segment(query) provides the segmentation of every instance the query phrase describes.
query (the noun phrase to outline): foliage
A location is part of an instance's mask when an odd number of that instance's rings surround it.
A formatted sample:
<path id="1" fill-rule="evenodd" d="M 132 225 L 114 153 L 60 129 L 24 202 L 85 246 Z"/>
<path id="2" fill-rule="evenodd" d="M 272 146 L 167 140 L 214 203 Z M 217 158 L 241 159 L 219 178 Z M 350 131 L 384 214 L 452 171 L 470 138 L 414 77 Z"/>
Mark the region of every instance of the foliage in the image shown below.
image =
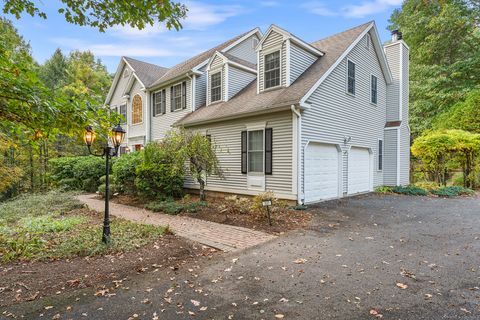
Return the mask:
<path id="1" fill-rule="evenodd" d="M 114 183 L 110 183 L 109 186 L 109 197 L 111 198 L 114 194 L 118 192 L 119 187 L 115 184 Z M 105 197 L 106 185 L 107 184 L 103 183 L 99 185 L 96 191 L 98 191 L 98 194 L 103 198 Z"/>
<path id="2" fill-rule="evenodd" d="M 430 181 L 417 181 L 419 182 L 415 182 L 414 185 L 416 187 L 430 191 L 439 189 L 440 187 L 440 185 L 438 183 Z"/>
<path id="3" fill-rule="evenodd" d="M 163 234 L 165 228 L 139 224 L 119 219 L 113 219 L 111 223 L 112 232 L 111 243 L 107 246 L 103 245 L 100 240 L 102 231 L 100 218 L 95 220 L 94 216 L 82 214 L 87 211 L 68 213 L 82 206 L 74 199 L 72 193 L 50 192 L 45 194 L 31 195 L 23 195 L 15 199 L 0 204 L 0 259 L 4 261 L 21 260 L 34 260 L 68 258 L 78 256 L 88 256 L 96 254 L 123 252 L 151 242 Z"/>
<path id="4" fill-rule="evenodd" d="M 176 202 L 170 199 L 171 200 L 157 201 L 150 202 L 145 205 L 145 208 L 155 212 L 162 212 L 168 214 L 175 215 L 183 212 L 192 213 L 197 212 L 199 208 L 207 206 L 207 203 L 203 201 L 190 202 L 184 203 L 180 202 Z"/>
<path id="5" fill-rule="evenodd" d="M 142 152 L 131 152 L 123 155 L 116 160 L 112 167 L 113 178 L 118 186 L 120 192 L 127 194 L 133 194 L 136 190 L 135 186 L 136 172 L 137 167 L 142 163 Z"/>
<path id="6" fill-rule="evenodd" d="M 90 192 L 96 192 L 100 183 L 100 179 L 105 173 L 105 160 L 106 159 L 92 156 L 85 156 L 81 157 L 65 157 L 52 159 L 49 161 L 51 173 L 50 178 L 54 186 L 62 187 L 66 189 L 79 189 Z"/>
<path id="7" fill-rule="evenodd" d="M 431 191 L 432 194 L 442 197 L 453 197 L 461 195 L 470 195 L 474 194 L 474 191 L 470 189 L 459 186 L 446 186 L 448 187 L 444 187 L 434 190 Z"/>
<path id="8" fill-rule="evenodd" d="M 400 29 L 406 42 L 410 48 L 410 121 L 413 135 L 417 136 L 427 129 L 431 129 L 436 117 L 443 113 L 448 113 L 454 104 L 465 99 L 468 92 L 479 88 L 480 80 L 480 35 L 478 28 L 480 13 L 479 5 L 473 1 L 460 0 L 428 1 L 405 0 L 401 8 L 394 11 L 390 19 L 390 29 Z"/>
<path id="9" fill-rule="evenodd" d="M 392 192 L 400 194 L 418 196 L 427 196 L 429 192 L 424 189 L 411 185 L 408 186 L 396 186 L 392 188 Z"/>
<path id="10" fill-rule="evenodd" d="M 73 1 L 69 0 L 61 0 L 62 7 L 58 9 L 58 13 L 63 15 L 67 22 L 83 26 L 91 26 L 97 28 L 103 32 L 106 28 L 119 25 L 123 26 L 127 25 L 133 28 L 142 29 L 148 26 L 158 27 L 158 23 L 165 26 L 168 29 L 174 28 L 178 31 L 182 26 L 180 20 L 185 17 L 187 10 L 185 6 L 170 0 L 154 1 L 150 0 L 146 1 L 132 0 L 127 2 L 111 0 L 98 1 L 90 0 Z M 33 17 L 36 16 L 46 19 L 48 15 L 39 8 L 40 1 L 30 0 L 4 0 L 3 13 L 15 15 L 16 19 L 20 19 L 22 13 L 26 13 Z"/>
<path id="11" fill-rule="evenodd" d="M 143 151 L 143 162 L 137 166 L 135 184 L 139 195 L 151 199 L 168 196 L 174 197 L 179 196 L 183 193 L 183 183 L 185 170 L 183 160 L 176 148 L 176 145 L 169 143 L 170 139 L 165 143 L 156 142 L 147 144 Z"/>
<path id="12" fill-rule="evenodd" d="M 459 129 L 476 133 L 480 133 L 480 89 L 470 91 L 467 95 L 465 100 L 457 103 L 447 112 L 437 117 L 435 124 L 435 127 L 441 129 L 446 129 L 450 128 L 455 129 Z"/>
<path id="13" fill-rule="evenodd" d="M 383 194 L 392 193 L 393 191 L 393 187 L 389 186 L 379 186 L 377 187 L 376 187 L 374 191 L 377 193 Z"/>

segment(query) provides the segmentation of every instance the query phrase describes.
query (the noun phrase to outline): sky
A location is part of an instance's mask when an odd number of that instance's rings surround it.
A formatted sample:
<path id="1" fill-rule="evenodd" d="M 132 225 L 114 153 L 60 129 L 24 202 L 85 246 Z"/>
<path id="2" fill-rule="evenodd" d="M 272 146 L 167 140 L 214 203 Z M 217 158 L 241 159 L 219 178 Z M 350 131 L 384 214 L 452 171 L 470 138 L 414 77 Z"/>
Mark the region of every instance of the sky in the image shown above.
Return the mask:
<path id="1" fill-rule="evenodd" d="M 52 55 L 57 47 L 65 53 L 75 50 L 90 50 L 106 65 L 109 72 L 114 73 L 121 56 L 127 56 L 166 67 L 170 67 L 186 59 L 256 27 L 265 32 L 270 24 L 276 24 L 308 42 L 312 42 L 371 20 L 375 20 L 382 41 L 388 40 L 391 34 L 386 29 L 391 12 L 400 6 L 403 0 L 362 0 L 358 1 L 312 0 L 285 1 L 281 0 L 229 0 L 223 1 L 201 0 L 175 0 L 185 4 L 188 8 L 187 18 L 182 22 L 184 28 L 179 31 L 166 29 L 158 25 L 139 30 L 128 27 L 114 27 L 103 33 L 94 28 L 77 26 L 66 22 L 63 16 L 57 13 L 60 3 L 56 0 L 35 1 L 48 16 L 47 20 L 37 17 L 33 18 L 25 14 L 19 21 L 9 16 L 20 33 L 31 45 L 34 58 L 41 64 Z"/>

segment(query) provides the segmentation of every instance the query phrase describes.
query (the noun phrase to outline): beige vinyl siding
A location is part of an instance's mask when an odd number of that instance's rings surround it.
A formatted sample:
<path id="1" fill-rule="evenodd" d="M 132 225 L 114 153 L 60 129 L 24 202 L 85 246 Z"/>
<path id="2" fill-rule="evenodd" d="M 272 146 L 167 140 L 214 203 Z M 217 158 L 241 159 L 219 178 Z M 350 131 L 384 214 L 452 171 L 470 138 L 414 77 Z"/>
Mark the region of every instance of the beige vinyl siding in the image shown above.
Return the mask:
<path id="1" fill-rule="evenodd" d="M 241 90 L 254 80 L 256 78 L 256 74 L 239 69 L 230 65 L 229 64 L 228 70 L 229 74 L 228 75 L 228 82 L 229 80 L 228 89 L 228 100 L 234 96 Z"/>
<path id="2" fill-rule="evenodd" d="M 302 126 L 301 157 L 300 162 L 302 166 L 301 172 L 303 173 L 303 158 L 305 145 L 310 141 L 316 141 L 339 145 L 342 147 L 343 165 L 342 180 L 344 193 L 348 188 L 348 150 L 353 146 L 369 148 L 373 151 L 373 157 L 377 157 L 378 139 L 382 139 L 384 135 L 384 127 L 386 119 L 386 82 L 374 50 L 367 50 L 360 41 L 352 50 L 327 77 L 324 81 L 314 92 L 307 101 L 312 107 L 304 111 L 302 117 Z M 347 58 L 356 63 L 356 96 L 346 94 L 347 77 Z M 370 104 L 370 78 L 372 74 L 378 77 L 378 105 Z M 373 186 L 383 185 L 383 172 L 373 169 Z M 351 141 L 345 145 L 343 137 L 351 137 Z M 302 173 L 302 187 L 304 177 Z"/>
<path id="3" fill-rule="evenodd" d="M 395 121 L 399 120 L 399 95 L 400 85 L 399 81 L 400 75 L 400 45 L 392 45 L 386 47 L 385 50 L 386 55 L 393 79 L 391 84 L 387 88 L 387 93 L 388 97 L 387 104 L 387 121 Z"/>
<path id="4" fill-rule="evenodd" d="M 256 34 L 246 39 L 229 50 L 226 52 L 237 57 L 255 64 L 257 63 L 257 57 L 253 41 L 258 38 Z"/>
<path id="5" fill-rule="evenodd" d="M 292 43 L 290 45 L 290 83 L 292 83 L 316 61 L 317 57 L 299 47 L 296 44 Z"/>
<path id="6" fill-rule="evenodd" d="M 245 130 L 248 123 L 255 123 L 266 121 L 266 128 L 272 128 L 273 134 L 273 168 L 272 175 L 265 175 L 265 184 L 267 190 L 271 190 L 278 194 L 288 194 L 292 199 L 292 113 L 289 111 L 276 113 L 269 115 L 245 118 L 221 122 L 208 125 L 192 127 L 191 130 L 199 130 L 210 135 L 217 148 L 217 154 L 221 166 L 224 171 L 224 179 L 214 176 L 208 177 L 207 180 L 206 190 L 212 190 L 229 189 L 240 194 L 248 192 L 247 187 L 247 174 L 241 174 L 241 132 Z M 195 187 L 195 184 L 187 183 L 193 179 L 187 178 L 185 185 L 187 187 Z"/>
<path id="7" fill-rule="evenodd" d="M 384 185 L 393 186 L 397 184 L 397 153 L 398 133 L 398 129 L 391 129 L 385 130 L 384 139 L 384 169 L 383 167 L 384 175 Z"/>
<path id="8" fill-rule="evenodd" d="M 274 31 L 272 31 L 265 40 L 262 44 L 262 48 L 259 53 L 260 57 L 259 66 L 259 73 L 258 77 L 259 81 L 259 90 L 262 91 L 264 90 L 264 58 L 265 52 L 271 53 L 271 49 L 278 47 L 280 51 L 281 71 L 281 85 L 284 86 L 286 85 L 286 44 L 283 39 L 283 35 Z"/>
<path id="9" fill-rule="evenodd" d="M 127 106 L 128 130 L 127 130 L 129 138 L 134 137 L 145 136 L 146 120 L 146 104 L 145 93 L 142 89 L 143 87 L 136 79 L 129 93 L 130 97 L 128 101 Z M 138 94 L 142 100 L 142 122 L 138 124 L 132 124 L 132 105 L 134 96 Z"/>
<path id="10" fill-rule="evenodd" d="M 186 89 L 186 109 L 182 109 L 172 112 L 171 109 L 171 101 L 170 86 L 160 88 L 159 90 L 165 89 L 166 95 L 166 113 L 162 115 L 158 115 L 152 118 L 151 123 L 152 134 L 151 136 L 153 141 L 162 139 L 165 135 L 165 133 L 172 129 L 172 125 L 191 111 L 191 103 L 192 105 L 191 96 L 191 79 L 185 79 L 178 82 L 171 84 L 174 85 L 186 81 L 187 88 Z"/>

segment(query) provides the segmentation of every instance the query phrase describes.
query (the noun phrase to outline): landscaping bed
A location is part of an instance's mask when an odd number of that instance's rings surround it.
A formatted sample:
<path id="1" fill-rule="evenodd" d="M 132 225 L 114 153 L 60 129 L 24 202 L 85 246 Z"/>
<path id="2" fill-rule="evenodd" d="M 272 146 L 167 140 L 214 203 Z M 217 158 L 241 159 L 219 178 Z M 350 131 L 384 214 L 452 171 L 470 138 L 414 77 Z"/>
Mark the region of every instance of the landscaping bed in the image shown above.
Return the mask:
<path id="1" fill-rule="evenodd" d="M 200 202 L 198 195 L 188 195 L 180 200 L 149 201 L 145 201 L 138 197 L 130 195 L 118 195 L 111 200 L 117 203 L 144 208 L 161 213 L 181 215 L 204 220 L 258 230 L 274 234 L 278 234 L 292 230 L 306 227 L 310 222 L 313 217 L 311 213 L 306 210 L 293 210 L 287 204 L 281 203 L 281 210 L 276 205 L 272 206 L 272 226 L 270 226 L 266 214 L 266 209 L 251 208 L 254 202 L 253 198 L 241 197 L 237 197 L 233 201 L 234 196 L 224 198 L 220 197 L 208 197 L 206 202 Z"/>
<path id="2" fill-rule="evenodd" d="M 476 195 L 475 191 L 470 189 L 459 186 L 440 186 L 429 183 L 419 183 L 418 185 L 398 186 L 393 187 L 387 186 L 381 186 L 376 188 L 375 192 L 382 194 L 400 194 L 414 196 L 431 196 L 448 198 L 457 197 L 468 197 Z"/>

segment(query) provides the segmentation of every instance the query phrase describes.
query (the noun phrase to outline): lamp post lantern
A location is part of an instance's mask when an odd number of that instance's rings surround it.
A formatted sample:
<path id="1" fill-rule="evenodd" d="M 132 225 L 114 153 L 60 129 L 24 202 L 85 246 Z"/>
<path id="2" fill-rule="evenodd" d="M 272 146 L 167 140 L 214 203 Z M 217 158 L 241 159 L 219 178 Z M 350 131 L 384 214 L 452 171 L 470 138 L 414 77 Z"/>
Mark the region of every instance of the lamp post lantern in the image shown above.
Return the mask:
<path id="1" fill-rule="evenodd" d="M 103 147 L 103 152 L 100 154 L 96 154 L 92 152 L 91 147 L 95 139 L 96 135 L 91 126 L 87 127 L 84 133 L 84 141 L 87 146 L 89 153 L 95 156 L 101 157 L 105 157 L 106 161 L 106 165 L 105 198 L 105 207 L 103 228 L 102 237 L 102 242 L 106 244 L 109 242 L 110 232 L 109 205 L 109 182 L 110 160 L 113 157 L 117 156 L 119 147 L 123 141 L 126 132 L 119 124 L 111 130 L 109 139 L 110 138 L 112 145 L 111 147 L 107 141 L 107 145 Z"/>

